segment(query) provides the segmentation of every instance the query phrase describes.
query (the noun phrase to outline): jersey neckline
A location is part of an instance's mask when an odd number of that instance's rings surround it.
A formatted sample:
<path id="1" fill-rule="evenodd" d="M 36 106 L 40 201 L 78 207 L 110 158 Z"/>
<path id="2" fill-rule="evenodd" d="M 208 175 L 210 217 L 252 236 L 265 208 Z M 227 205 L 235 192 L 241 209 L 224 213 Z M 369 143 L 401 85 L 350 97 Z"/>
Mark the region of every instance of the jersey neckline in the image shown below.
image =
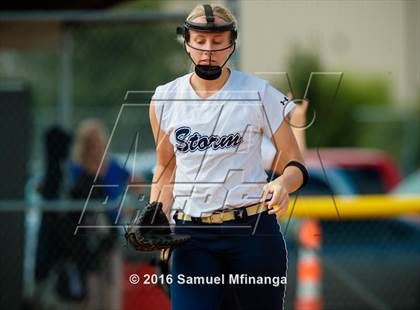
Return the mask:
<path id="1" fill-rule="evenodd" d="M 227 80 L 220 89 L 216 91 L 210 96 L 206 98 L 203 98 L 198 95 L 196 91 L 192 86 L 191 82 L 191 78 L 194 72 L 192 72 L 185 77 L 187 77 L 187 81 L 188 89 L 196 99 L 203 101 L 208 101 L 213 99 L 221 93 L 230 85 L 233 78 L 232 78 L 235 71 L 234 69 L 228 68 L 230 72 L 229 76 Z"/>

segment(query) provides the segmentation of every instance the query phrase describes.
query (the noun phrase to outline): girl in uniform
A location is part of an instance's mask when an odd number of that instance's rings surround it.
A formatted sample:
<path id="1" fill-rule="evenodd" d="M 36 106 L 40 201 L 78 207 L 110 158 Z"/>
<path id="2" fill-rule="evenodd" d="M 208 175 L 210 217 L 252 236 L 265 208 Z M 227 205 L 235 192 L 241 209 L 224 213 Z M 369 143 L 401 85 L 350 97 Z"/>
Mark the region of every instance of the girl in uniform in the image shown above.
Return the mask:
<path id="1" fill-rule="evenodd" d="M 307 173 L 299 147 L 287 120 L 296 105 L 266 81 L 229 68 L 226 63 L 235 50 L 237 34 L 236 19 L 227 8 L 220 5 L 199 5 L 190 14 L 178 32 L 182 37 L 185 49 L 195 67 L 194 71 L 157 88 L 150 104 L 150 120 L 156 143 L 157 162 L 151 193 L 151 201 L 161 201 L 168 217 L 175 221 L 174 232 L 192 235 L 191 241 L 173 250 L 172 263 L 171 303 L 174 310 L 197 309 L 220 309 L 224 292 L 229 292 L 242 309 L 282 309 L 287 279 L 287 252 L 285 242 L 277 221 L 288 209 L 289 193 L 296 191 L 306 183 Z M 268 183 L 261 158 L 261 142 L 264 134 L 271 139 L 277 150 L 272 170 L 280 176 Z"/>

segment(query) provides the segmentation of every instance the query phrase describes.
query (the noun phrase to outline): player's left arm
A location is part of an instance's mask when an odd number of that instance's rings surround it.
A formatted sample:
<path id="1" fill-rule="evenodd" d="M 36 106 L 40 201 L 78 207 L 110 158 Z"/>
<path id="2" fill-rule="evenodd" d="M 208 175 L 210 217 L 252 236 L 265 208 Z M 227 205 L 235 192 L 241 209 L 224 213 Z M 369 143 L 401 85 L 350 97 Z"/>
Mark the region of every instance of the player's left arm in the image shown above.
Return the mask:
<path id="1" fill-rule="evenodd" d="M 304 177 L 301 170 L 295 166 L 289 166 L 284 168 L 289 161 L 297 161 L 304 165 L 305 165 L 303 157 L 295 137 L 288 121 L 283 121 L 272 137 L 272 141 L 275 146 L 277 151 L 273 164 L 273 168 L 280 176 L 274 180 L 268 183 L 264 187 L 261 202 L 265 201 L 268 194 L 272 193 L 272 199 L 268 202 L 268 206 L 271 210 L 268 213 L 277 213 L 278 217 L 282 216 L 287 210 L 289 196 L 288 194 L 295 191 L 300 188 L 304 180 Z"/>

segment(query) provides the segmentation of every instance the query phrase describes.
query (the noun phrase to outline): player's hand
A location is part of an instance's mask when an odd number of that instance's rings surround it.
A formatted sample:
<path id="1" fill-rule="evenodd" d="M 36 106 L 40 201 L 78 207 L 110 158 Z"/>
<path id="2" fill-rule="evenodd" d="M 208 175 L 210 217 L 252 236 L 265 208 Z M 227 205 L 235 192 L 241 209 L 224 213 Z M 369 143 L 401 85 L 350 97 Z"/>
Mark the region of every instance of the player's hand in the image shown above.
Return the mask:
<path id="1" fill-rule="evenodd" d="M 263 193 L 260 202 L 267 204 L 269 209 L 269 214 L 275 214 L 278 219 L 282 217 L 288 209 L 289 199 L 289 195 L 285 187 L 282 182 L 281 178 L 278 178 L 264 185 L 263 189 Z M 272 195 L 271 201 L 265 202 L 267 195 L 271 193 Z"/>

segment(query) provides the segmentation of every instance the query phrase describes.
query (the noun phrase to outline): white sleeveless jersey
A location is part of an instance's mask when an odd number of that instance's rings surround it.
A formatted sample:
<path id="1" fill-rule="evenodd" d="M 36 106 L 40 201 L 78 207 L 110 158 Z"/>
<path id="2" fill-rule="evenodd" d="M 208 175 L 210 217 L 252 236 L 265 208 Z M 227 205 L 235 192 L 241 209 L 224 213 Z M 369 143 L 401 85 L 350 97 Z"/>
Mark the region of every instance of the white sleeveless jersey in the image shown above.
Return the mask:
<path id="1" fill-rule="evenodd" d="M 286 96 L 274 88 L 266 81 L 231 69 L 231 74 L 222 88 L 206 99 L 200 98 L 190 84 L 190 73 L 157 88 L 152 98 L 155 105 L 156 116 L 161 128 L 168 135 L 176 157 L 176 171 L 173 191 L 174 203 L 171 210 L 181 209 L 187 214 L 195 217 L 204 216 L 216 210 L 237 208 L 258 202 L 262 195 L 262 190 L 267 178 L 262 162 L 261 145 L 263 134 L 270 138 L 279 127 L 286 115 L 296 107 L 295 103 L 288 100 Z"/>

